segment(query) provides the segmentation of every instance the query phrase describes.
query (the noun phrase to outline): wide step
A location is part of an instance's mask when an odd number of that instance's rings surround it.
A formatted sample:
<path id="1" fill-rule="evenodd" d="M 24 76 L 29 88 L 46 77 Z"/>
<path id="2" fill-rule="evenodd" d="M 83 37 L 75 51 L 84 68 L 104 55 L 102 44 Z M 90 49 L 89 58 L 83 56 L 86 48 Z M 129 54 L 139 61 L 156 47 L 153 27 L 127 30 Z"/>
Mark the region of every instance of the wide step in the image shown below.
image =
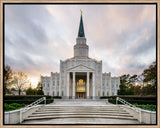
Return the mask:
<path id="1" fill-rule="evenodd" d="M 125 111 L 112 111 L 114 112 L 110 111 L 77 111 L 73 110 L 71 111 L 39 111 L 32 113 L 35 114 L 41 114 L 46 113 L 44 114 L 57 113 L 74 113 L 72 112 L 77 113 L 85 113 L 83 112 L 87 113 L 89 112 L 90 113 L 110 113 L 123 114 L 130 114 Z"/>
<path id="2" fill-rule="evenodd" d="M 136 119 L 130 114 L 123 109 L 116 105 L 106 103 L 106 101 L 98 100 L 73 100 L 58 100 L 53 103 L 48 105 L 46 105 L 40 108 L 25 119 L 23 123 L 26 124 L 99 124 L 137 124 L 139 123 L 137 119 Z"/>
<path id="3" fill-rule="evenodd" d="M 114 119 L 131 120 L 136 120 L 136 119 L 124 110 L 120 108 L 117 106 L 73 106 L 45 106 L 39 109 L 39 110 L 35 112 L 27 118 L 26 117 L 25 121 L 30 120 L 36 120 L 51 119 L 68 118 L 99 118 Z"/>
<path id="4" fill-rule="evenodd" d="M 88 114 L 90 115 L 65 115 L 51 116 L 47 116 L 33 117 L 29 117 L 26 119 L 24 120 L 33 120 L 46 119 L 50 119 L 65 118 L 104 118 L 115 119 L 119 119 L 132 120 L 136 120 L 136 119 L 132 117 L 128 117 L 116 116 L 112 116 L 106 115 L 108 116 L 102 115 L 92 115 Z"/>

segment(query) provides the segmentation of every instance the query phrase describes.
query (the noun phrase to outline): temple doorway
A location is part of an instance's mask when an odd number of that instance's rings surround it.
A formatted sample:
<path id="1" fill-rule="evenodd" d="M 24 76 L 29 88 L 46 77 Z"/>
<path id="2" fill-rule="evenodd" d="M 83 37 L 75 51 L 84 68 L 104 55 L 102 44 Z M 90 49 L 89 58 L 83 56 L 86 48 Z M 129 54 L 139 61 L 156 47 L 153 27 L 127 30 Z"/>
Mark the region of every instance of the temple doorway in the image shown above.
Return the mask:
<path id="1" fill-rule="evenodd" d="M 76 99 L 85 99 L 86 97 L 86 81 L 85 83 L 84 79 L 79 79 L 76 84 Z"/>

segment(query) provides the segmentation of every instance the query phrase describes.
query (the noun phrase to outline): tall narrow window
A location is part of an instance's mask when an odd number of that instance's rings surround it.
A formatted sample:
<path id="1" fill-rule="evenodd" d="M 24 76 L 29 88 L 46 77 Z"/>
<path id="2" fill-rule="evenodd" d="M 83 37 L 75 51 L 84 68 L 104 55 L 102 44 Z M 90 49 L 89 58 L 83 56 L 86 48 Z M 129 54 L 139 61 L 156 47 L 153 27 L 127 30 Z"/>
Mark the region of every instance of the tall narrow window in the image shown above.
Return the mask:
<path id="1" fill-rule="evenodd" d="M 100 96 L 100 91 L 98 91 L 98 96 Z"/>

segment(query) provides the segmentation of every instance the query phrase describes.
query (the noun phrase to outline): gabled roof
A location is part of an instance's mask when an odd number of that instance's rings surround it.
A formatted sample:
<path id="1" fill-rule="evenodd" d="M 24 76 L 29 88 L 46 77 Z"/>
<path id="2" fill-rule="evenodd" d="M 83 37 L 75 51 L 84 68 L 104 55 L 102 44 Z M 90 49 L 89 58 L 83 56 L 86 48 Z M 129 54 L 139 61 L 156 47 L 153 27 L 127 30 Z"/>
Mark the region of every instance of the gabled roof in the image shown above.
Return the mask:
<path id="1" fill-rule="evenodd" d="M 76 72 L 81 71 L 95 71 L 95 70 L 82 64 L 80 64 L 76 66 L 71 68 L 67 69 L 67 71 L 78 71 Z"/>

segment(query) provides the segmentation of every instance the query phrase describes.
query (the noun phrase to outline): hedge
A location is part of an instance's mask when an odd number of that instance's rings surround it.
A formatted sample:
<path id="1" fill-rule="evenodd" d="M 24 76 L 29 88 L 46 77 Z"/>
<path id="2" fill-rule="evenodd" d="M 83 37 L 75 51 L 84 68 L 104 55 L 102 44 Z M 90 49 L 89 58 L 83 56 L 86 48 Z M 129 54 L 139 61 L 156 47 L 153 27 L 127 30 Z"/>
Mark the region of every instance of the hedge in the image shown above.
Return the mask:
<path id="1" fill-rule="evenodd" d="M 119 97 L 123 99 L 127 99 L 138 100 L 152 100 L 156 101 L 156 96 L 143 96 L 129 95 L 120 95 L 116 96 L 111 96 L 111 98 L 116 99 L 116 97 Z"/>
<path id="2" fill-rule="evenodd" d="M 135 106 L 140 108 L 143 109 L 152 111 L 156 111 L 157 108 L 156 105 L 148 105 L 150 104 L 144 105 L 136 105 L 135 103 Z"/>
<path id="3" fill-rule="evenodd" d="M 30 104 L 39 99 L 43 97 L 46 97 L 46 103 L 48 104 L 53 102 L 53 100 L 52 96 L 38 95 L 26 95 L 28 96 L 24 95 L 26 96 L 5 96 L 4 99 L 4 103 L 13 104 L 11 103 L 15 103 L 24 104 L 22 103 L 26 104 Z M 41 102 L 41 104 L 45 103 L 43 102 L 45 101 Z"/>
<path id="4" fill-rule="evenodd" d="M 14 103 L 23 104 L 30 104 L 36 101 L 37 100 L 4 100 L 4 103 L 10 104 Z M 47 99 L 46 102 L 46 104 L 53 103 L 53 99 Z M 44 104 L 44 101 L 40 103 L 40 104 Z"/>
<path id="5" fill-rule="evenodd" d="M 40 95 L 22 95 L 20 96 L 4 96 L 4 100 L 29 100 L 27 99 L 31 100 L 35 100 L 39 99 L 43 97 L 47 97 L 45 98 L 50 99 L 52 98 L 52 96 Z"/>
<path id="6" fill-rule="evenodd" d="M 140 105 L 141 104 L 145 104 L 143 105 L 150 104 L 156 105 L 157 104 L 156 101 L 148 100 L 135 100 L 129 99 L 125 99 L 126 101 L 132 104 L 136 104 L 136 103 Z M 108 101 L 111 103 L 116 104 L 116 99 L 109 98 Z M 121 104 L 119 101 L 118 104 Z"/>
<path id="7" fill-rule="evenodd" d="M 51 98 L 56 99 L 62 99 L 62 97 L 60 96 L 54 96 Z"/>
<path id="8" fill-rule="evenodd" d="M 111 96 L 101 96 L 100 99 L 106 99 L 111 98 Z"/>

